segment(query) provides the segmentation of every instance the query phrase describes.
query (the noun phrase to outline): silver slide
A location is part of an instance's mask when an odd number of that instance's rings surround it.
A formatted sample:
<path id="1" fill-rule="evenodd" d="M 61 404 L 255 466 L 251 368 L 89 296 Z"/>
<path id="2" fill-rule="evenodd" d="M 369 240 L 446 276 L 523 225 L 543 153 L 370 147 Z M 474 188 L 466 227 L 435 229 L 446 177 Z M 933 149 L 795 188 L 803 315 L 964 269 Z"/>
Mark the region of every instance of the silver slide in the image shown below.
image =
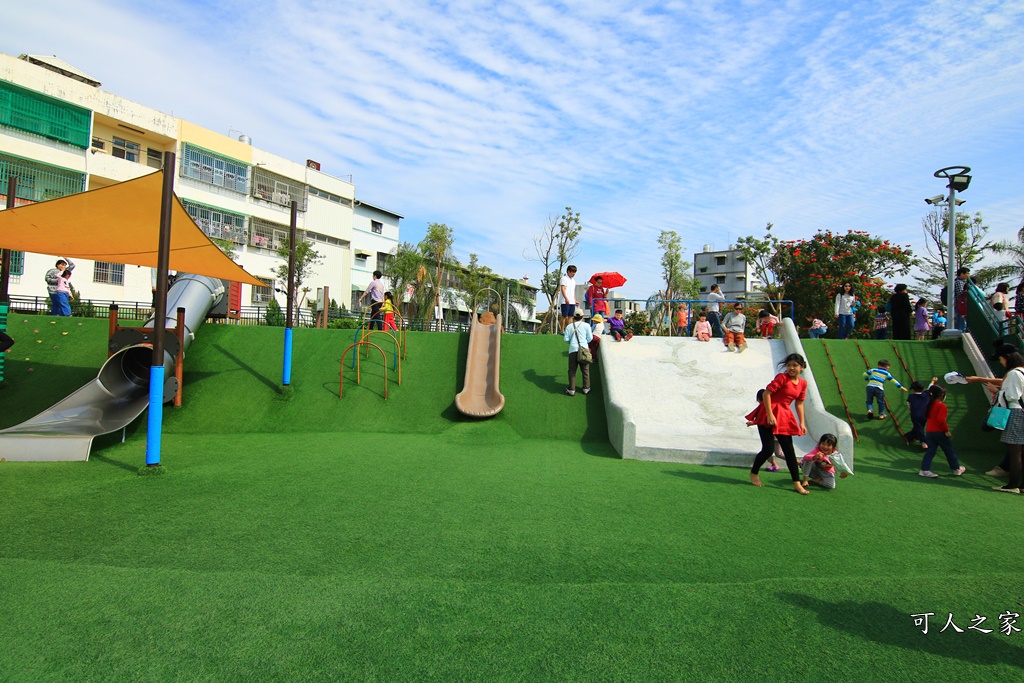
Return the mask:
<path id="1" fill-rule="evenodd" d="M 149 377 L 153 351 L 149 344 L 136 343 L 124 346 L 103 365 L 95 379 L 53 406 L 23 423 L 0 431 L 0 457 L 9 461 L 88 461 L 92 441 L 97 436 L 116 431 L 128 425 L 149 407 Z M 223 283 L 218 279 L 188 274 L 180 275 L 168 292 L 166 328 L 176 328 L 176 309 L 185 308 L 184 350 L 188 349 L 198 328 L 205 320 L 208 313 L 225 295 Z M 177 385 L 174 376 L 174 355 L 169 347 L 164 360 L 165 375 L 168 379 L 164 394 L 165 401 L 172 398 Z M 168 346 L 177 346 L 176 341 L 168 339 Z M 153 327 L 154 320 L 150 319 L 144 326 Z"/>

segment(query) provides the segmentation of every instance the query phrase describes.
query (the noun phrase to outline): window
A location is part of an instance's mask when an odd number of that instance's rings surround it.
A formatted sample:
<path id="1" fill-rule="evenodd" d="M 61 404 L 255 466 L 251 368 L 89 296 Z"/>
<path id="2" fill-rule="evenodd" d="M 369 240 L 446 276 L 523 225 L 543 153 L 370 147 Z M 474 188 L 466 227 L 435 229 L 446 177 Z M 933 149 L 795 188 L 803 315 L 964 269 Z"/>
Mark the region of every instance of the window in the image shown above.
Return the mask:
<path id="1" fill-rule="evenodd" d="M 699 291 L 703 293 L 708 291 L 708 287 L 703 285 L 702 284 Z"/>
<path id="2" fill-rule="evenodd" d="M 371 229 L 373 233 L 378 234 L 382 234 L 383 228 L 382 222 L 376 221 L 371 220 Z"/>
<path id="3" fill-rule="evenodd" d="M 255 305 L 266 304 L 274 297 L 274 292 L 275 280 L 261 277 L 256 278 L 265 284 L 262 287 L 252 286 L 251 303 Z"/>
<path id="4" fill-rule="evenodd" d="M 699 269 L 699 273 L 707 273 L 708 269 L 708 267 L 700 267 Z"/>
<path id="5" fill-rule="evenodd" d="M 299 211 L 306 211 L 308 192 L 307 186 L 300 182 L 268 171 L 260 167 L 256 167 L 253 171 L 252 196 L 270 202 L 286 207 L 290 207 L 292 200 L 296 201 Z"/>
<path id="6" fill-rule="evenodd" d="M 97 261 L 94 266 L 93 282 L 98 283 L 103 283 L 115 285 L 123 285 L 124 277 L 124 265 L 121 264 Z"/>
<path id="7" fill-rule="evenodd" d="M 161 169 L 163 165 L 163 152 L 157 149 L 149 148 L 147 151 L 147 165 L 152 168 Z"/>
<path id="8" fill-rule="evenodd" d="M 726 257 L 724 256 L 716 256 L 715 258 L 717 267 L 718 266 L 722 266 L 726 265 Z"/>
<path id="9" fill-rule="evenodd" d="M 286 244 L 290 231 L 290 226 L 254 217 L 250 219 L 251 233 L 249 243 L 255 246 L 276 251 Z"/>
<path id="10" fill-rule="evenodd" d="M 183 143 L 179 174 L 183 177 L 188 177 L 206 183 L 244 194 L 248 192 L 249 182 L 249 167 L 242 163 L 206 150 L 190 143 Z"/>
<path id="11" fill-rule="evenodd" d="M 390 255 L 384 252 L 377 252 L 376 257 L 376 270 L 384 271 Z"/>
<path id="12" fill-rule="evenodd" d="M 10 251 L 10 276 L 19 276 L 24 274 L 24 252 L 20 251 Z"/>
<path id="13" fill-rule="evenodd" d="M 0 79 L 0 126 L 7 126 L 33 134 L 52 139 L 86 150 L 90 144 L 90 128 L 91 114 L 89 110 L 47 96 L 32 90 L 20 87 Z"/>
<path id="14" fill-rule="evenodd" d="M 314 187 L 309 187 L 309 195 L 320 197 L 329 201 L 351 207 L 351 200 Z"/>
<path id="15" fill-rule="evenodd" d="M 102 139 L 94 137 L 91 144 L 92 148 L 100 150 L 105 150 L 105 143 Z"/>
<path id="16" fill-rule="evenodd" d="M 0 153 L 0 193 L 6 188 L 8 176 L 18 176 L 17 199 L 23 203 L 39 201 L 61 197 L 81 192 L 83 188 L 84 175 L 13 156 Z"/>
<path id="17" fill-rule="evenodd" d="M 113 139 L 112 150 L 112 156 L 134 162 L 138 162 L 140 151 L 140 145 L 136 143 L 119 138 L 115 136 Z"/>
<path id="18" fill-rule="evenodd" d="M 726 276 L 722 275 L 716 275 L 715 278 L 716 283 L 720 285 L 725 283 L 726 279 Z"/>
<path id="19" fill-rule="evenodd" d="M 211 238 L 229 240 L 238 244 L 247 243 L 246 216 L 184 199 L 182 203 L 187 212 L 201 229 Z"/>

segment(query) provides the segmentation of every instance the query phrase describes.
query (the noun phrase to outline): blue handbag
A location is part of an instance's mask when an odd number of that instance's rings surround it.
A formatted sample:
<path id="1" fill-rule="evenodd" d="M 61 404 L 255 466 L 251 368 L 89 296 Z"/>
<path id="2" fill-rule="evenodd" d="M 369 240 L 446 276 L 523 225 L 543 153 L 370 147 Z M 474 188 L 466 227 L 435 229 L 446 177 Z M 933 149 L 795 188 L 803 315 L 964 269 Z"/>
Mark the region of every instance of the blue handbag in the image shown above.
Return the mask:
<path id="1" fill-rule="evenodd" d="M 993 429 L 1002 430 L 1006 428 L 1010 414 L 1010 409 L 998 405 L 992 407 L 989 412 L 986 422 L 987 426 Z"/>

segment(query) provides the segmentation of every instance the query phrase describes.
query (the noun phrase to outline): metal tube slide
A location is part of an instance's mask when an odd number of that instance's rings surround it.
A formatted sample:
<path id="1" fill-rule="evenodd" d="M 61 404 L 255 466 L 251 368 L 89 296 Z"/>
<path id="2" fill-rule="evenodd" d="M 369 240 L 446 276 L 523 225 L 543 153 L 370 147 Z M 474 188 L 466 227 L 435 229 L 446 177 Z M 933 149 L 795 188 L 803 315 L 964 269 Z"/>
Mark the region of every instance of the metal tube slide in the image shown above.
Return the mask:
<path id="1" fill-rule="evenodd" d="M 43 412 L 16 426 L 0 431 L 0 457 L 10 461 L 58 461 L 87 460 L 93 439 L 97 436 L 116 431 L 128 425 L 149 406 L 151 348 L 147 343 L 123 348 L 106 361 L 94 380 Z M 192 344 L 195 332 L 205 320 L 209 311 L 225 294 L 223 283 L 217 279 L 183 273 L 178 277 L 168 293 L 166 327 L 176 328 L 176 308 L 185 307 L 184 351 Z M 174 378 L 174 356 L 165 352 L 164 376 Z M 164 384 L 164 401 L 169 400 L 173 394 L 173 387 Z M 151 318 L 145 326 L 152 327 L 155 321 Z"/>

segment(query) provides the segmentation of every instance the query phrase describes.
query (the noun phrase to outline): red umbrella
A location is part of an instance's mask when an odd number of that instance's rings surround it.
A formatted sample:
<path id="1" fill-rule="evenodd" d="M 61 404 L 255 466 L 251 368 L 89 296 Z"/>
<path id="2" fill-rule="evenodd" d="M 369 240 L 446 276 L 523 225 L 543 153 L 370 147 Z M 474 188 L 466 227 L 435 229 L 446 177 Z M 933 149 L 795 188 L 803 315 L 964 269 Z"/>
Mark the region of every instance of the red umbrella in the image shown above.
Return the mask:
<path id="1" fill-rule="evenodd" d="M 607 289 L 611 289 L 619 287 L 626 283 L 626 278 L 617 272 L 602 272 L 594 274 L 590 279 L 589 282 L 594 283 L 599 276 L 603 281 L 603 286 Z"/>

